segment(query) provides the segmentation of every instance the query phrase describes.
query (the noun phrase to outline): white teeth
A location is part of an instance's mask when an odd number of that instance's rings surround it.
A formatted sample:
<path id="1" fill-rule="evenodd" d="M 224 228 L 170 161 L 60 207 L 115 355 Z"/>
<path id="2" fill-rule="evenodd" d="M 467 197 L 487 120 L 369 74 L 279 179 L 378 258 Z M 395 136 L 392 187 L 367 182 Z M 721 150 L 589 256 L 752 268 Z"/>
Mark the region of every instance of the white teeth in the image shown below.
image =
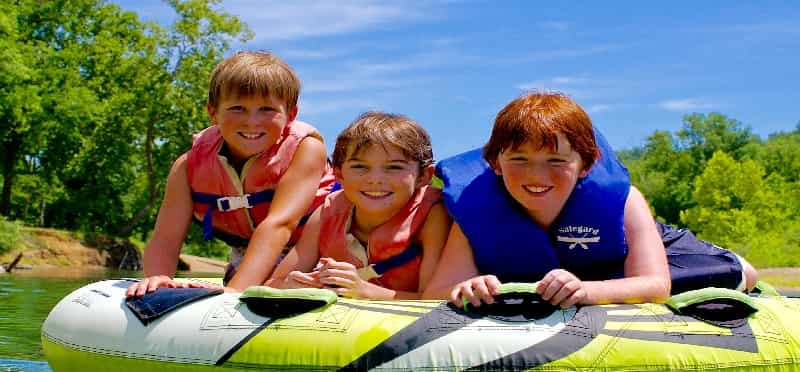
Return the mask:
<path id="1" fill-rule="evenodd" d="M 530 192 L 535 193 L 541 193 L 546 191 L 550 189 L 550 187 L 544 187 L 528 186 L 524 186 L 525 189 Z"/>
<path id="2" fill-rule="evenodd" d="M 368 196 L 375 197 L 382 197 L 386 196 L 390 194 L 390 192 L 380 191 L 364 191 L 363 193 Z"/>
<path id="3" fill-rule="evenodd" d="M 253 134 L 244 133 L 240 133 L 241 136 L 248 139 L 256 139 L 262 136 L 262 134 L 261 133 Z"/>

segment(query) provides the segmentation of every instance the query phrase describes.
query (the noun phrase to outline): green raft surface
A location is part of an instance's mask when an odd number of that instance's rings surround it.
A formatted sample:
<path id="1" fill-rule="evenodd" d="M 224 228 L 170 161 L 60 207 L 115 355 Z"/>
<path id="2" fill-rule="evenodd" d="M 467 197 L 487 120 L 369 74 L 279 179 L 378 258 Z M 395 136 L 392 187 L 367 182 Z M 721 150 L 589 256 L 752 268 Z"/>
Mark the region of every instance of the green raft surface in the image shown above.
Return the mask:
<path id="1" fill-rule="evenodd" d="M 711 289 L 688 292 L 672 298 L 667 305 L 651 303 L 554 308 L 530 292 L 531 284 L 507 285 L 496 306 L 465 310 L 443 301 L 377 301 L 337 298 L 326 290 L 299 291 L 254 287 L 242 294 L 227 293 L 206 297 L 177 308 L 146 325 L 126 307 L 125 291 L 131 280 L 108 280 L 87 285 L 66 296 L 54 307 L 41 329 L 45 356 L 54 371 L 202 371 L 206 370 L 327 371 L 502 371 L 519 370 L 542 371 L 676 371 L 713 370 L 736 371 L 800 371 L 800 300 L 766 292 L 754 297 L 727 290 Z"/>

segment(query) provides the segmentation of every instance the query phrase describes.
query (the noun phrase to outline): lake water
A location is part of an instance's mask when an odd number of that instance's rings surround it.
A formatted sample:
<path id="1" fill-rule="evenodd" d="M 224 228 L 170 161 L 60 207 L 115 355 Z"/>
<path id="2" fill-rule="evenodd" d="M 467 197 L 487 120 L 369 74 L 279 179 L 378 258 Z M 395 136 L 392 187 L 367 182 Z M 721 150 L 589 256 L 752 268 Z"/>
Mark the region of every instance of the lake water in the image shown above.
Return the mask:
<path id="1" fill-rule="evenodd" d="M 105 270 L 83 270 L 55 269 L 47 271 L 36 271 L 22 270 L 9 274 L 0 275 L 0 372 L 15 371 L 52 371 L 44 360 L 40 337 L 41 326 L 50 311 L 60 299 L 76 289 L 92 282 L 110 278 L 139 277 L 142 273 Z M 192 276 L 203 277 L 219 276 L 191 273 Z"/>

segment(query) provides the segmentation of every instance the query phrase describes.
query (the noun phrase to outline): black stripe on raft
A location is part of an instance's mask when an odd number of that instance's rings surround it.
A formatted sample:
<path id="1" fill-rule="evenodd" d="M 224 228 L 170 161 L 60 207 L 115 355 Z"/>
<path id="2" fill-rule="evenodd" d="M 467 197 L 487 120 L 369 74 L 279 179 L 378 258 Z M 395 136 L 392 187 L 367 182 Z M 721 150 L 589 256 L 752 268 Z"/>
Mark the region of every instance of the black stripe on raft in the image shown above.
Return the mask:
<path id="1" fill-rule="evenodd" d="M 394 359 L 428 343 L 464 327 L 483 317 L 477 315 L 463 312 L 449 303 L 443 303 L 418 319 L 354 361 L 338 370 L 341 371 L 364 371 L 374 368 Z"/>
<path id="2" fill-rule="evenodd" d="M 545 364 L 565 357 L 589 344 L 600 332 L 606 323 L 607 311 L 601 307 L 581 307 L 572 319 L 557 333 L 545 340 L 533 346 L 490 362 L 467 369 L 467 371 L 524 370 Z"/>
<path id="3" fill-rule="evenodd" d="M 215 364 L 216 366 L 220 366 L 226 362 L 231 356 L 253 337 L 274 322 L 278 318 L 268 318 L 263 324 L 256 328 L 249 334 L 241 340 L 223 355 Z"/>
<path id="4" fill-rule="evenodd" d="M 711 334 L 696 334 L 662 331 L 638 331 L 627 328 L 618 330 L 605 329 L 606 323 L 611 320 L 638 323 L 641 319 L 645 323 L 656 321 L 663 322 L 677 322 L 681 323 L 698 322 L 693 317 L 666 314 L 662 316 L 651 314 L 637 314 L 628 316 L 618 315 L 609 315 L 608 311 L 635 307 L 631 305 L 623 305 L 615 308 L 601 307 L 581 307 L 572 320 L 560 331 L 545 341 L 531 347 L 484 364 L 467 369 L 467 371 L 523 370 L 543 365 L 563 358 L 584 347 L 599 334 L 620 338 L 706 346 L 754 353 L 758 353 L 758 346 L 752 330 L 748 323 L 736 328 L 729 329 L 730 335 L 717 333 Z"/>

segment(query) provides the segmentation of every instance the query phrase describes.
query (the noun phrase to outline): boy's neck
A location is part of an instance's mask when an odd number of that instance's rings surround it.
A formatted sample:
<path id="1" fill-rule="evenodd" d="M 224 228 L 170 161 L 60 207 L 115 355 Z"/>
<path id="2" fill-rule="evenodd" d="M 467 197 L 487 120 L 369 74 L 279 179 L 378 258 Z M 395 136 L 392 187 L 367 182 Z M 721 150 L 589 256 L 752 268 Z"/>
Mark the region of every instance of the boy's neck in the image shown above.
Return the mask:
<path id="1" fill-rule="evenodd" d="M 368 241 L 370 236 L 377 228 L 390 220 L 397 212 L 392 213 L 388 215 L 365 215 L 359 212 L 357 208 L 354 208 L 351 227 L 349 232 L 362 241 Z"/>
<path id="2" fill-rule="evenodd" d="M 224 156 L 227 160 L 229 165 L 233 167 L 237 174 L 241 174 L 244 165 L 247 161 L 247 159 L 239 160 L 235 159 L 230 152 L 226 143 L 223 142 L 222 146 L 219 152 L 220 155 Z"/>

